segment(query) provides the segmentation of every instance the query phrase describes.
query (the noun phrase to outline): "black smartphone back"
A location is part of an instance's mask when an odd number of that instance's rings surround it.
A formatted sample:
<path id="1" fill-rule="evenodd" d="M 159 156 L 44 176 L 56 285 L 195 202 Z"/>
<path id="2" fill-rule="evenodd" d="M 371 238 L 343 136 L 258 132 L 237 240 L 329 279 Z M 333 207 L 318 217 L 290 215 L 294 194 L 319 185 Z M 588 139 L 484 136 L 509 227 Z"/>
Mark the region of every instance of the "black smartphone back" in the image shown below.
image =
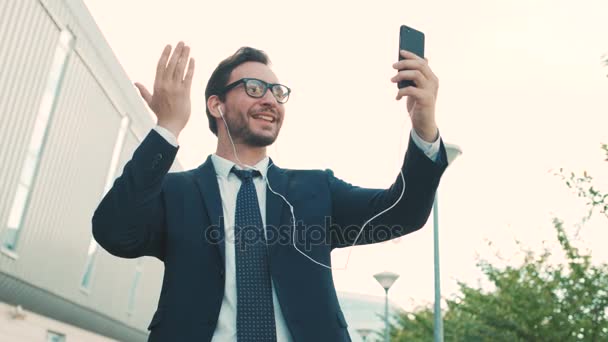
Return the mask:
<path id="1" fill-rule="evenodd" d="M 403 25 L 400 28 L 400 40 L 399 49 L 409 51 L 423 58 L 424 56 L 425 34 L 413 28 Z M 405 81 L 398 82 L 398 88 L 403 88 L 409 86 L 415 86 L 414 82 L 409 80 Z M 399 60 L 403 60 L 404 58 L 399 54 Z"/>

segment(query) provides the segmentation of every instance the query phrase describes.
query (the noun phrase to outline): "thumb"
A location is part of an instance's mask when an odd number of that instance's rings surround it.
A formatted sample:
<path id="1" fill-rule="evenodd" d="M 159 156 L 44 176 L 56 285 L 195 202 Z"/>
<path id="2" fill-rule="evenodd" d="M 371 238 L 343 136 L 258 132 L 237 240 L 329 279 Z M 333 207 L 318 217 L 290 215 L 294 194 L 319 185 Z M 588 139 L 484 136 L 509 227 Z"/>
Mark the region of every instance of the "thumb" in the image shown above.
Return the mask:
<path id="1" fill-rule="evenodd" d="M 148 90 L 143 85 L 139 83 L 135 83 L 134 85 L 136 86 L 140 93 L 140 94 L 149 106 L 151 101 L 152 96 Z"/>

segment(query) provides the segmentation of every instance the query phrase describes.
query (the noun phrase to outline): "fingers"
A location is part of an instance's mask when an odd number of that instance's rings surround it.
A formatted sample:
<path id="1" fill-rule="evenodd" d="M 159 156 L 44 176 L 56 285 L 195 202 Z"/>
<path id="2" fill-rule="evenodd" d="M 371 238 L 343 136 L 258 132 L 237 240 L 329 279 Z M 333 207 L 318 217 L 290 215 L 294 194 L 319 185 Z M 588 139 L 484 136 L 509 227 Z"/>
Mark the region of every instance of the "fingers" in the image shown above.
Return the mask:
<path id="1" fill-rule="evenodd" d="M 163 79 L 167 80 L 172 79 L 173 79 L 178 60 L 180 59 L 184 48 L 184 43 L 180 41 L 177 45 L 166 67 L 166 68 Z"/>
<path id="2" fill-rule="evenodd" d="M 426 58 L 422 58 L 413 53 L 409 52 L 410 51 L 401 50 L 400 54 L 405 59 L 397 62 L 393 64 L 393 68 L 399 70 L 405 70 L 409 69 L 414 70 L 419 70 L 424 76 L 426 78 L 432 81 L 438 81 L 436 76 L 431 69 L 428 64 L 428 60 Z"/>
<path id="3" fill-rule="evenodd" d="M 393 68 L 399 70 L 418 70 L 423 74 L 425 78 L 430 79 L 434 79 L 435 75 L 430 68 L 426 59 L 406 59 L 397 62 L 393 64 Z"/>
<path id="4" fill-rule="evenodd" d="M 427 88 L 417 87 L 413 86 L 409 86 L 398 90 L 397 97 L 396 95 L 396 100 L 399 100 L 404 97 L 414 97 L 418 102 L 422 103 L 426 103 L 430 104 L 433 103 L 437 95 L 437 87 Z"/>
<path id="5" fill-rule="evenodd" d="M 407 80 L 413 81 L 417 87 L 422 88 L 428 88 L 429 80 L 425 77 L 421 71 L 417 70 L 403 70 L 398 72 L 399 73 L 390 80 L 395 83 Z"/>
<path id="6" fill-rule="evenodd" d="M 170 55 L 171 51 L 171 45 L 166 45 L 164 49 L 158 62 L 157 67 L 155 81 L 155 88 L 156 86 L 158 81 L 162 80 L 164 77 L 165 72 L 167 64 L 167 61 Z"/>
<path id="7" fill-rule="evenodd" d="M 425 60 L 425 59 L 417 55 L 416 54 L 406 50 L 400 50 L 400 54 L 403 58 L 410 59 L 421 60 Z"/>
<path id="8" fill-rule="evenodd" d="M 184 41 L 180 41 L 176 46 L 171 55 L 172 50 L 171 45 L 166 45 L 158 62 L 154 87 L 155 90 L 167 86 L 166 81 L 177 82 L 181 84 L 183 82 L 185 87 L 190 88 L 193 76 L 195 64 L 193 58 L 189 59 L 190 51 L 190 47 L 185 45 Z M 186 74 L 184 77 L 184 72 L 186 69 Z M 144 96 L 142 92 L 142 97 Z"/>
<path id="9" fill-rule="evenodd" d="M 135 83 L 135 85 L 139 91 L 142 97 L 146 102 L 149 105 L 151 101 L 152 96 L 148 90 L 143 85 L 139 83 Z"/>
<path id="10" fill-rule="evenodd" d="M 416 87 L 410 86 L 406 87 L 399 90 L 397 95 L 396 100 L 399 100 L 404 97 L 407 96 L 409 101 L 409 98 L 413 98 L 419 101 L 420 101 L 424 100 L 424 96 L 427 95 L 425 91 Z"/>
<path id="11" fill-rule="evenodd" d="M 399 52 L 404 59 L 393 64 L 393 68 L 399 70 L 396 75 L 391 78 L 391 82 L 396 83 L 407 80 L 413 81 L 416 86 L 414 87 L 407 87 L 399 90 L 397 97 L 398 100 L 405 96 L 413 96 L 419 100 L 423 100 L 427 97 L 436 96 L 439 82 L 438 79 L 429 66 L 427 58 L 422 58 L 411 52 L 403 50 Z"/>
<path id="12" fill-rule="evenodd" d="M 186 46 L 184 46 L 181 54 L 177 61 L 177 62 L 173 76 L 173 80 L 181 82 L 183 80 L 184 76 L 184 70 L 188 62 L 188 59 L 190 51 L 190 47 Z"/>
<path id="13" fill-rule="evenodd" d="M 194 58 L 190 58 L 189 64 L 188 65 L 188 69 L 185 76 L 184 80 L 184 84 L 188 90 L 191 88 L 192 81 L 195 68 L 195 62 Z"/>

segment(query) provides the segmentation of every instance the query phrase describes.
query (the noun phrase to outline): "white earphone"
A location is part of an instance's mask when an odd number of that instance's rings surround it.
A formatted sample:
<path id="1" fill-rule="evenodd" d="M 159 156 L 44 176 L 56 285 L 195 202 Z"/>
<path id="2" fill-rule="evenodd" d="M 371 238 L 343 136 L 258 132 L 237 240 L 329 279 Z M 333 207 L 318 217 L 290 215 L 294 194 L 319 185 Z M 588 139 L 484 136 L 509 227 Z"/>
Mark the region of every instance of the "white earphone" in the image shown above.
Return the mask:
<path id="1" fill-rule="evenodd" d="M 294 208 L 288 200 L 282 195 L 274 191 L 270 185 L 267 176 L 266 178 L 266 183 L 270 191 L 276 195 L 282 198 L 289 207 L 291 212 L 293 225 L 292 242 L 295 249 L 301 254 L 313 262 L 330 270 L 334 270 L 331 266 L 318 262 L 300 250 L 297 246 L 295 241 L 296 233 L 296 221 L 294 212 Z M 366 221 L 361 228 L 351 247 L 355 246 L 366 225 L 373 220 L 391 209 L 398 204 L 404 195 L 406 184 L 402 170 L 400 168 L 400 175 L 403 183 L 403 187 L 399 198 L 390 206 Z M 235 158 L 240 164 L 240 165 L 253 170 L 260 171 L 256 167 L 245 164 L 239 159 L 234 142 L 232 138 L 220 104 L 219 103 L 216 107 L 219 112 L 224 123 L 230 140 L 232 145 Z M 350 258 L 350 252 L 345 265 L 345 268 L 348 263 L 348 259 Z M 274 165 L 269 163 L 268 168 Z"/>

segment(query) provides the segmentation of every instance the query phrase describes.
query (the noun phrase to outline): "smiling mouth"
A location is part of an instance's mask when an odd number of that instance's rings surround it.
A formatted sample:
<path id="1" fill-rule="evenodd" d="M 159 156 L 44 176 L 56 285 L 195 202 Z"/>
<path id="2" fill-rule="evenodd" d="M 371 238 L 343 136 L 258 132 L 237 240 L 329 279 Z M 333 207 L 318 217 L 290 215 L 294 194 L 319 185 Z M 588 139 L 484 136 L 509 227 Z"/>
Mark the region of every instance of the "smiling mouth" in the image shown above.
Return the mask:
<path id="1" fill-rule="evenodd" d="M 265 121 L 270 123 L 274 123 L 276 121 L 275 117 L 274 117 L 270 115 L 261 114 L 258 114 L 251 116 L 255 119 Z"/>

